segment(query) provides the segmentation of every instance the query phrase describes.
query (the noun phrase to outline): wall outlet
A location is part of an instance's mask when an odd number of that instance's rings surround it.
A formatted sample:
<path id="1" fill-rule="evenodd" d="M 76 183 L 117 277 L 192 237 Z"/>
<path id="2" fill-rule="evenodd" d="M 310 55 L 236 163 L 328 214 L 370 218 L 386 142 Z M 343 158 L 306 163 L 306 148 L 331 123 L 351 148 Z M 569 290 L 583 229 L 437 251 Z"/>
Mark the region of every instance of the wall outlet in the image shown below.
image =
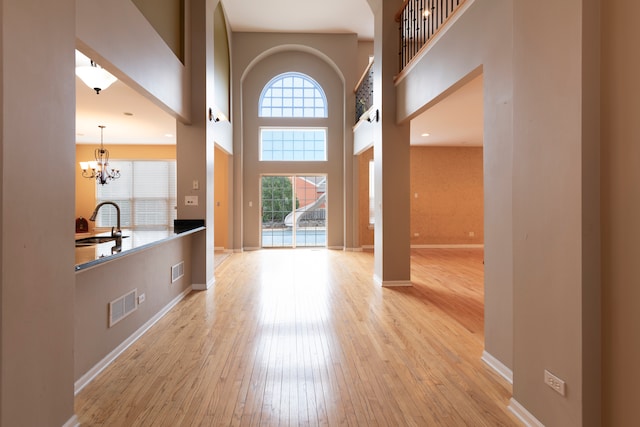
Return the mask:
<path id="1" fill-rule="evenodd" d="M 138 304 L 140 304 L 144 303 L 146 299 L 146 295 L 144 293 L 140 293 L 142 294 L 138 295 Z"/>
<path id="2" fill-rule="evenodd" d="M 198 206 L 198 196 L 185 196 L 185 205 L 188 206 Z"/>
<path id="3" fill-rule="evenodd" d="M 565 382 L 556 376 L 549 372 L 550 371 L 544 370 L 544 382 L 550 387 L 558 393 L 563 396 L 565 396 Z"/>
<path id="4" fill-rule="evenodd" d="M 468 233 L 469 237 L 475 237 L 475 232 L 471 231 Z"/>
<path id="5" fill-rule="evenodd" d="M 413 233 L 414 238 L 415 237 L 419 237 L 420 235 L 420 234 L 416 232 L 417 233 Z"/>

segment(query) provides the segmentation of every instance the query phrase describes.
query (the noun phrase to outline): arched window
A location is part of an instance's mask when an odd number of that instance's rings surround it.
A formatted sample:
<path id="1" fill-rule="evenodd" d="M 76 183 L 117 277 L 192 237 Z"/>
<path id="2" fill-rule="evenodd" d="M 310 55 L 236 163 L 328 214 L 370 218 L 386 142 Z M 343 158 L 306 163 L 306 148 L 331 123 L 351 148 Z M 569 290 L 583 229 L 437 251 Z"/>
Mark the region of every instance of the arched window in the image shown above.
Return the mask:
<path id="1" fill-rule="evenodd" d="M 275 77 L 265 85 L 260 96 L 259 105 L 259 117 L 311 118 L 328 118 L 326 96 L 321 86 L 314 80 L 305 74 L 294 72 L 286 72 Z"/>

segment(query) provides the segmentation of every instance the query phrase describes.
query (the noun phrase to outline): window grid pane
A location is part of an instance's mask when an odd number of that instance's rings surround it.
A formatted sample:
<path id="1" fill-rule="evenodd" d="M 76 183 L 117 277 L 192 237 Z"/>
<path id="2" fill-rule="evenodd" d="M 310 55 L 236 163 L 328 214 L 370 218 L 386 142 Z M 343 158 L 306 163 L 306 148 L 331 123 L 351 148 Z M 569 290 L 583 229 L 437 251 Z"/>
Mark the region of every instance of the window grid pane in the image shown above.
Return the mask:
<path id="1" fill-rule="evenodd" d="M 275 128 L 261 128 L 261 140 L 260 161 L 327 161 L 326 142 L 326 129 L 308 128 L 287 129 Z"/>
<path id="2" fill-rule="evenodd" d="M 328 117 L 326 97 L 321 87 L 310 77 L 300 73 L 290 72 L 277 76 L 268 83 L 263 90 L 259 102 L 259 117 L 287 117 L 324 118 Z"/>

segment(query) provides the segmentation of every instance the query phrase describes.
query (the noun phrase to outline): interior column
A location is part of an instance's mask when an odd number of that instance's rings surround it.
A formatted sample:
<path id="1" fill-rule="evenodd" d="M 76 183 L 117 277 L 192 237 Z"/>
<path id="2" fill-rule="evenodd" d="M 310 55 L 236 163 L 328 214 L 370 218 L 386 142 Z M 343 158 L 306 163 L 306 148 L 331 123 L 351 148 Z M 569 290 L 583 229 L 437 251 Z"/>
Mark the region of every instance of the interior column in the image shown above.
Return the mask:
<path id="1" fill-rule="evenodd" d="M 409 195 L 410 187 L 410 143 L 409 124 L 396 124 L 396 91 L 394 79 L 398 72 L 398 51 L 399 35 L 397 25 L 394 18 L 399 4 L 394 2 L 371 2 L 375 23 L 374 44 L 374 112 L 372 116 L 372 123 L 375 127 L 374 134 L 374 185 L 375 207 L 374 252 L 374 279 L 383 286 L 410 286 L 410 199 Z"/>
<path id="2" fill-rule="evenodd" d="M 214 197 L 213 190 L 214 162 L 213 121 L 209 119 L 208 108 L 213 105 L 213 75 L 207 71 L 213 69 L 213 36 L 214 0 L 193 0 L 186 12 L 186 35 L 193 34 L 190 40 L 186 41 L 186 63 L 191 72 L 191 102 L 192 120 L 190 124 L 177 123 L 177 202 L 179 219 L 205 219 L 206 231 L 194 236 L 192 252 L 192 285 L 194 289 L 208 289 L 214 282 Z M 186 202 L 185 196 L 191 196 L 190 203 Z"/>

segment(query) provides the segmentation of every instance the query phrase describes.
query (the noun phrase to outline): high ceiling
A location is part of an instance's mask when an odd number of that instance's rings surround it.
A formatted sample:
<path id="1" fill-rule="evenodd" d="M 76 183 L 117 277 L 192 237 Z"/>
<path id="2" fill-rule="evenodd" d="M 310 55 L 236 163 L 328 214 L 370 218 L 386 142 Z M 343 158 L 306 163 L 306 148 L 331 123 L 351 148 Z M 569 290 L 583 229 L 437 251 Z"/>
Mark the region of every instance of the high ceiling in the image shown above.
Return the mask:
<path id="1" fill-rule="evenodd" d="M 76 125 L 77 143 L 100 143 L 100 125 L 105 125 L 104 136 L 105 144 L 175 144 L 176 123 L 174 118 L 120 81 L 116 82 L 98 95 L 76 77 Z M 326 0 L 320 3 L 313 3 L 303 0 L 274 0 L 258 2 L 254 0 L 222 0 L 232 31 L 263 32 L 357 33 L 360 39 L 369 40 L 373 39 L 373 16 L 366 0 Z M 478 77 L 413 120 L 411 124 L 411 142 L 415 145 L 482 145 L 482 78 Z M 423 133 L 429 133 L 430 137 L 423 137 Z"/>
<path id="2" fill-rule="evenodd" d="M 316 33 L 356 33 L 360 39 L 373 40 L 373 15 L 369 6 L 367 0 L 323 0 L 319 2 L 312 2 L 308 0 L 274 0 L 266 1 L 244 0 L 222 0 L 228 19 L 233 31 L 254 32 L 293 32 Z"/>

